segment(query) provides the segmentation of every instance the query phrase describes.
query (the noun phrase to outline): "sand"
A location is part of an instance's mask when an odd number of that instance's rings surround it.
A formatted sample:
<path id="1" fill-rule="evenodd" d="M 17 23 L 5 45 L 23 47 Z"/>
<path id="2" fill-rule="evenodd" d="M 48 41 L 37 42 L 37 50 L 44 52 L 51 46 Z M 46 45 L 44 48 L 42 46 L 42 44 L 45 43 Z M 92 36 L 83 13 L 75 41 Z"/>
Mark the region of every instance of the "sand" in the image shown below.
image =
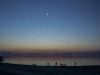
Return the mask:
<path id="1" fill-rule="evenodd" d="M 1 63 L 0 66 L 0 75 L 100 75 L 100 66 L 99 65 L 89 66 L 42 66 L 28 65 L 17 64 L 13 64 Z"/>

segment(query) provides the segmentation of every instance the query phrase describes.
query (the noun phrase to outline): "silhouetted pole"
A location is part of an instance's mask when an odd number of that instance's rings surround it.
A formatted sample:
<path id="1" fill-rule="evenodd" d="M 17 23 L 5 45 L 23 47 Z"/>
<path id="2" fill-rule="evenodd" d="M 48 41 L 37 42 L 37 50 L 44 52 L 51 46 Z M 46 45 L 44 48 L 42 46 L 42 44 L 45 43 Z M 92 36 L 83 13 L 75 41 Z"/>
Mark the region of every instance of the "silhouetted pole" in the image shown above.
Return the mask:
<path id="1" fill-rule="evenodd" d="M 49 66 L 49 63 L 47 63 L 47 66 Z"/>
<path id="2" fill-rule="evenodd" d="M 62 66 L 62 64 L 60 62 L 60 66 Z"/>
<path id="3" fill-rule="evenodd" d="M 57 61 L 55 65 L 57 66 Z"/>
<path id="4" fill-rule="evenodd" d="M 75 61 L 75 65 L 76 67 L 76 63 Z"/>

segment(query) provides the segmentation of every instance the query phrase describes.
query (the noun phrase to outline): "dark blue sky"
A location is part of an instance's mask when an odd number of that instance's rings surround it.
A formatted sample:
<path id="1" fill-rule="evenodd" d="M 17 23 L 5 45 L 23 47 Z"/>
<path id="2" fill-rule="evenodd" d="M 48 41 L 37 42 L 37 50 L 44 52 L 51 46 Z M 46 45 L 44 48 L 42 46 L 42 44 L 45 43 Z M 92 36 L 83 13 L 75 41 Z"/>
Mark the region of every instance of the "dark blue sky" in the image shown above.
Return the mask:
<path id="1" fill-rule="evenodd" d="M 91 50 L 100 49 L 100 0 L 0 0 L 0 47 L 1 51 L 3 49 L 34 49 L 55 49 L 60 50 L 65 49 L 66 51 L 73 50 Z"/>

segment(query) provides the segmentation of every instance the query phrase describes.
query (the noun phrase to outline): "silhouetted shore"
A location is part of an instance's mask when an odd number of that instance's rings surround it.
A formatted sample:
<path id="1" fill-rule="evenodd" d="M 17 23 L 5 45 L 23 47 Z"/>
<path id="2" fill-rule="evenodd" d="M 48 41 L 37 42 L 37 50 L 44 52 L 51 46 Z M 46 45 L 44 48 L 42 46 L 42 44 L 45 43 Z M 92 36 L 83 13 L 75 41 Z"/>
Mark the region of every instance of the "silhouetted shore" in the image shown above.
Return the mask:
<path id="1" fill-rule="evenodd" d="M 0 74 L 3 75 L 81 75 L 79 74 L 84 75 L 100 75 L 100 65 L 96 65 L 86 66 L 42 66 L 30 65 L 16 64 L 1 63 L 0 66 Z"/>

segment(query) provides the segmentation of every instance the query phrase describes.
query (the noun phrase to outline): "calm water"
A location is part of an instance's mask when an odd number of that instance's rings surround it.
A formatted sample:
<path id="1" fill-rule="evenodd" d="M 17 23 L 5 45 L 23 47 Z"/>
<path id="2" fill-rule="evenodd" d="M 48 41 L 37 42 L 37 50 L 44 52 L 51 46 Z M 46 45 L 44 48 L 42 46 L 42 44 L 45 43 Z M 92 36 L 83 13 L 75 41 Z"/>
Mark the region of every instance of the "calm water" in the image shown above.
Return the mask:
<path id="1" fill-rule="evenodd" d="M 23 57 L 17 57 L 15 58 L 5 58 L 5 61 L 3 62 L 9 63 L 22 64 L 26 64 L 30 65 L 33 64 L 45 66 L 46 66 L 48 62 L 50 64 L 48 65 L 54 66 L 57 61 L 57 65 L 60 65 L 60 63 L 65 64 L 68 66 L 74 66 L 75 61 L 77 66 L 86 65 L 100 65 L 100 59 L 98 58 L 69 58 L 55 57 L 32 57 L 34 58 L 27 57 L 29 58 Z"/>

